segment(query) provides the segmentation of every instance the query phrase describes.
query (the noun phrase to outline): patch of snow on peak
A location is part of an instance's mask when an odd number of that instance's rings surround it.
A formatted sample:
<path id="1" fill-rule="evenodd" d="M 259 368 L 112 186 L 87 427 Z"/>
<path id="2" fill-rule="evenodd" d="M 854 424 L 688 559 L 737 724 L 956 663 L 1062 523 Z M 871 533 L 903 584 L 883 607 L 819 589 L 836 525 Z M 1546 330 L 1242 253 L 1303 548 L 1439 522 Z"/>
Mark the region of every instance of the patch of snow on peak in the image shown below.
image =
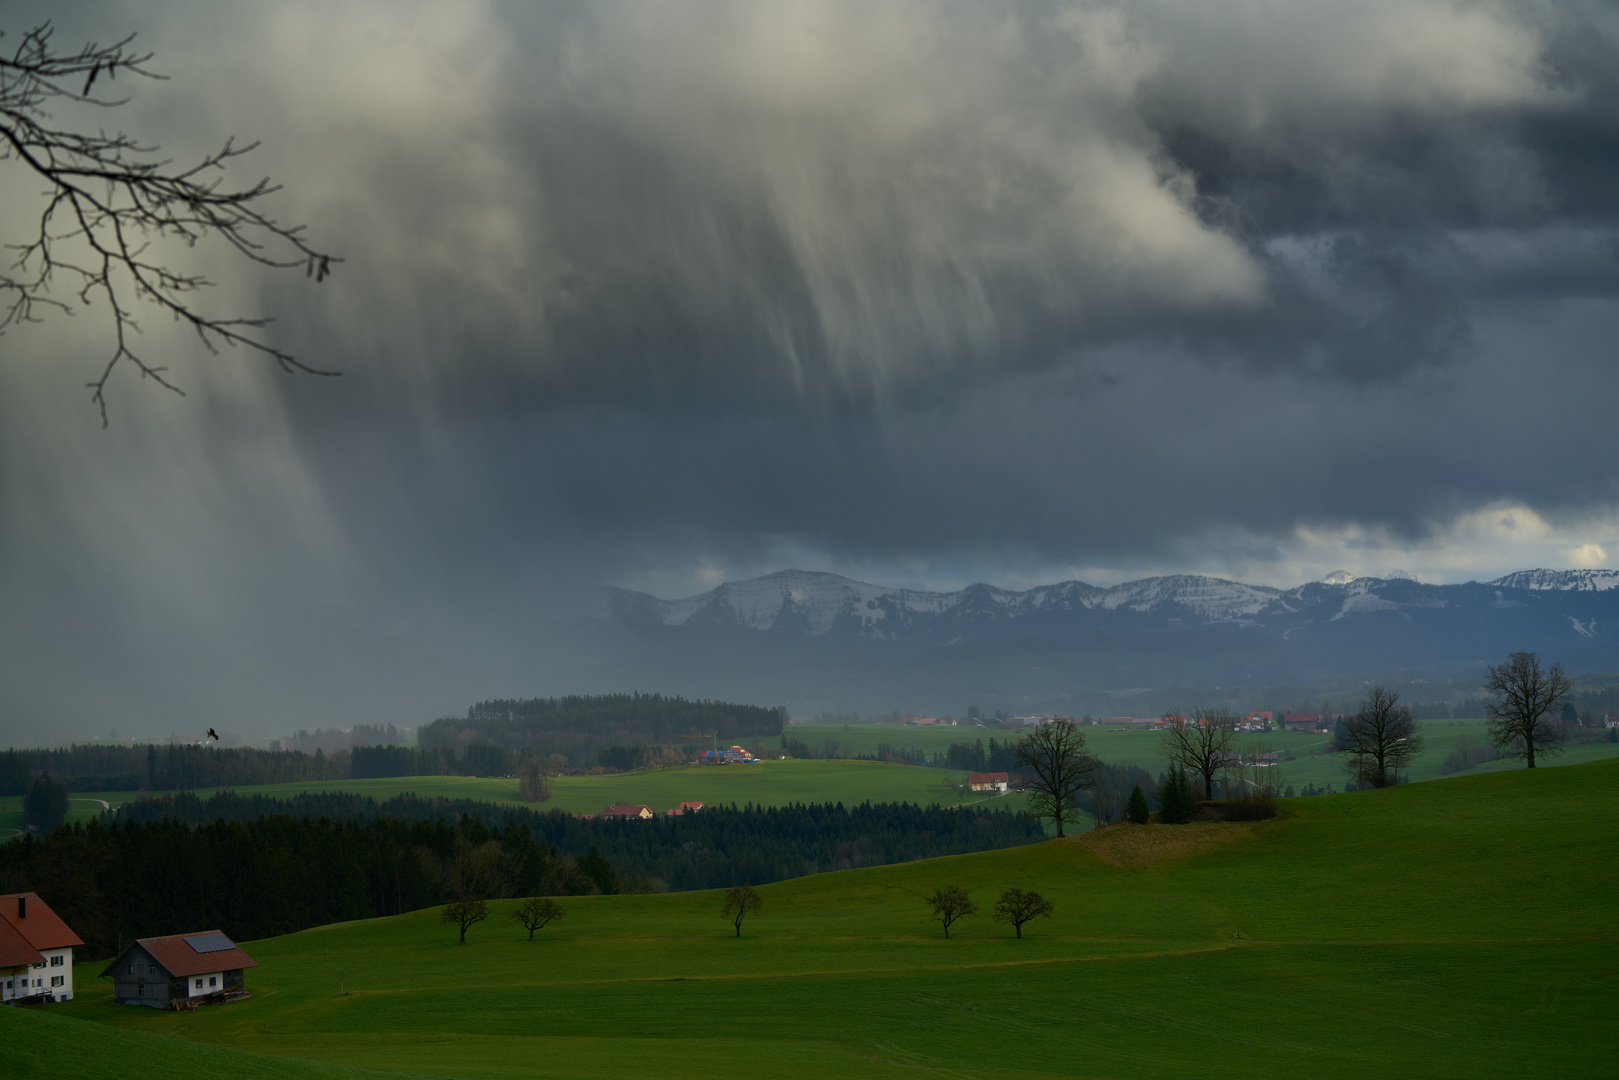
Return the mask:
<path id="1" fill-rule="evenodd" d="M 1345 570 L 1340 569 L 1333 572 L 1321 579 L 1321 584 L 1336 585 L 1347 585 L 1355 580 L 1355 575 Z"/>
<path id="2" fill-rule="evenodd" d="M 1578 569 L 1561 571 L 1544 569 L 1535 569 L 1512 573 L 1486 583 L 1491 586 L 1539 591 L 1604 591 L 1619 587 L 1619 571 L 1602 569 Z"/>
<path id="3" fill-rule="evenodd" d="M 1401 569 L 1397 569 L 1390 572 L 1385 576 L 1385 580 L 1398 580 L 1409 581 L 1415 583 L 1420 583 L 1416 575 L 1408 571 Z"/>
<path id="4" fill-rule="evenodd" d="M 1177 604 L 1209 620 L 1227 620 L 1258 614 L 1280 596 L 1278 590 L 1196 575 L 1176 575 L 1166 577 L 1150 578 L 1113 587 L 1090 602 L 1109 610 L 1124 609 L 1142 612 L 1151 611 L 1165 604 Z"/>

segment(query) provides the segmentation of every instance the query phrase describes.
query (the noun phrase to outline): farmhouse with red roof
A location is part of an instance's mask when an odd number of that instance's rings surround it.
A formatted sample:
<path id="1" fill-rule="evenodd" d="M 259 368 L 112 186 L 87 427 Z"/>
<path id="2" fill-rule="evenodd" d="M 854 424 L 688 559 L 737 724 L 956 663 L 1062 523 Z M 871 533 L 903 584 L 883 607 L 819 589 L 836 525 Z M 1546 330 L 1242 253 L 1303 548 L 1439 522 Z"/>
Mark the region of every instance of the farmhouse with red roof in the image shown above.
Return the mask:
<path id="1" fill-rule="evenodd" d="M 208 1001 L 236 1000 L 247 995 L 242 991 L 245 969 L 259 965 L 222 932 L 213 929 L 197 933 L 137 939 L 100 974 L 114 979 L 114 1001 L 155 1008 L 188 1007 Z"/>
<path id="2" fill-rule="evenodd" d="M 0 1001 L 43 1000 L 67 1001 L 74 997 L 72 947 L 84 945 L 82 941 L 34 892 L 0 895 Z"/>
<path id="3" fill-rule="evenodd" d="M 969 775 L 969 788 L 975 792 L 1006 792 L 1009 787 L 1009 775 L 1005 772 L 992 772 L 990 773 L 973 773 Z"/>

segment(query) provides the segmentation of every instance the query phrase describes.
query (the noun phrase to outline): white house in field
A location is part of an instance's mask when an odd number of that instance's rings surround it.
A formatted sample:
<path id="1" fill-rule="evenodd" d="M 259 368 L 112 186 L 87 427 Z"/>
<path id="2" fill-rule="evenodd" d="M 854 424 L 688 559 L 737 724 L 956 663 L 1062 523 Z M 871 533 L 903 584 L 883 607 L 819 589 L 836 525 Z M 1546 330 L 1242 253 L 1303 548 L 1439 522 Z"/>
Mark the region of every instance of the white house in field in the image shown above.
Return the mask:
<path id="1" fill-rule="evenodd" d="M 85 944 L 34 892 L 0 895 L 0 1002 L 52 1000 L 67 1001 L 73 999 L 73 948 Z"/>

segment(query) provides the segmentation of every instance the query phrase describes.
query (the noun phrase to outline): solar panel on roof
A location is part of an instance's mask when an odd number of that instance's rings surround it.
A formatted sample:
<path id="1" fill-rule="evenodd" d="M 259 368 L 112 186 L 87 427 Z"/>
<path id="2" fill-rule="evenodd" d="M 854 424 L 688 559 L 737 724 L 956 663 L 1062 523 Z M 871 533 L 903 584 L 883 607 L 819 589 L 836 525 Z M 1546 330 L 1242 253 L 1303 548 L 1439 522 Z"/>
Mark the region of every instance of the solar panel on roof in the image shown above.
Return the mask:
<path id="1" fill-rule="evenodd" d="M 208 953 L 228 950 L 236 948 L 235 944 L 222 933 L 212 933 L 184 937 L 183 939 L 196 953 Z"/>

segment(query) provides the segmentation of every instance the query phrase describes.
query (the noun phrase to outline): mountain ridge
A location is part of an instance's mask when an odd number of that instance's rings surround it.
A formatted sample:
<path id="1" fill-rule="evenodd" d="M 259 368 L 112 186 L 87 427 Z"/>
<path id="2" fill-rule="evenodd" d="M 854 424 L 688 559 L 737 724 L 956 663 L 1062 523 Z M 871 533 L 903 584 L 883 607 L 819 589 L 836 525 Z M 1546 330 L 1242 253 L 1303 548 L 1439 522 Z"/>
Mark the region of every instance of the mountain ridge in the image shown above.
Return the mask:
<path id="1" fill-rule="evenodd" d="M 759 631 L 795 632 L 818 638 L 855 624 L 862 635 L 874 640 L 891 639 L 917 621 L 933 618 L 1014 621 L 1045 613 L 1091 611 L 1155 613 L 1171 607 L 1209 623 L 1247 624 L 1262 616 L 1281 618 L 1340 596 L 1341 605 L 1331 620 L 1374 611 L 1447 606 L 1449 591 L 1487 589 L 1539 592 L 1602 593 L 1619 587 L 1619 570 L 1557 570 L 1537 569 L 1514 572 L 1488 581 L 1441 585 L 1425 584 L 1402 570 L 1389 577 L 1351 577 L 1343 571 L 1287 590 L 1204 575 L 1161 575 L 1104 587 L 1073 579 L 1015 591 L 978 582 L 955 591 L 931 591 L 879 585 L 824 571 L 785 570 L 751 579 L 725 582 L 703 593 L 670 600 L 631 590 L 608 587 L 606 615 L 619 620 L 673 626 L 722 626 Z"/>

